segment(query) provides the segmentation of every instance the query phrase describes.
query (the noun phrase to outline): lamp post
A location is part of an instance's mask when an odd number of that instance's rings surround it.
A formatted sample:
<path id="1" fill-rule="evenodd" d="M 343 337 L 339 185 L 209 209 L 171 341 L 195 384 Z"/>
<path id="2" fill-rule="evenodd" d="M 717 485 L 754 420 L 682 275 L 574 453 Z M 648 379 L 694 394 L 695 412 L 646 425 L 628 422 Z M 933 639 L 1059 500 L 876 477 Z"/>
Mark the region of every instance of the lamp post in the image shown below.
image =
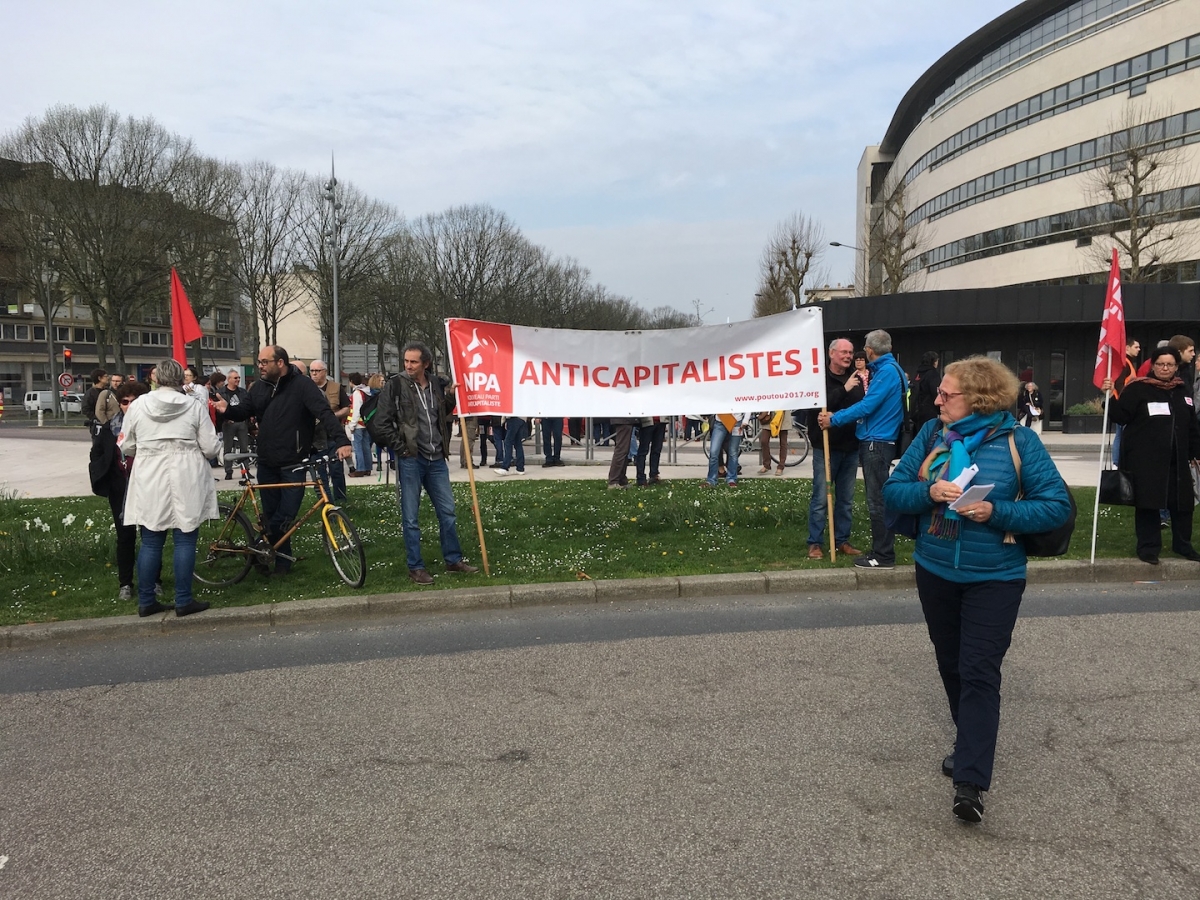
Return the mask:
<path id="1" fill-rule="evenodd" d="M 58 417 L 60 410 L 59 395 L 54 373 L 56 366 L 56 356 L 54 348 L 52 292 L 58 280 L 59 274 L 53 262 L 54 239 L 47 233 L 41 239 L 43 251 L 41 266 L 41 280 L 44 291 L 41 301 L 45 322 L 51 394 L 54 418 Z"/>
<path id="2" fill-rule="evenodd" d="M 830 242 L 830 246 L 835 247 L 843 247 L 855 250 L 859 252 L 865 252 L 861 248 L 854 245 L 847 244 L 835 241 Z"/>
<path id="3" fill-rule="evenodd" d="M 334 166 L 331 159 L 331 177 L 324 187 L 324 199 L 329 207 L 329 224 L 324 235 L 332 249 L 332 316 L 333 320 L 331 356 L 334 378 L 340 383 L 341 378 L 340 357 L 339 290 L 339 266 L 341 221 L 340 214 L 342 206 L 336 195 L 337 181 L 334 172 Z"/>

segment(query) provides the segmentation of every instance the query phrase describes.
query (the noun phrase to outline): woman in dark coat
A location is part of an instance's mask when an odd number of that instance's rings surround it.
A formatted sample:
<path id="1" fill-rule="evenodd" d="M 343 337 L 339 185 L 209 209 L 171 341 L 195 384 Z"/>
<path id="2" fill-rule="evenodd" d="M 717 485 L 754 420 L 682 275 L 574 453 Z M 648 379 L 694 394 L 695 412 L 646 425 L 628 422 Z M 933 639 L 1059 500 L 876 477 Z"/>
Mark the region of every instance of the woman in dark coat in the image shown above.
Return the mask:
<path id="1" fill-rule="evenodd" d="M 918 370 L 911 387 L 910 405 L 915 430 L 919 430 L 924 423 L 939 417 L 939 411 L 936 404 L 937 394 L 941 379 L 939 368 L 939 355 L 934 351 L 927 351 L 922 356 Z"/>
<path id="2" fill-rule="evenodd" d="M 1044 411 L 1042 396 L 1036 384 L 1031 381 L 1024 384 L 1017 400 L 1018 420 L 1022 425 L 1032 428 L 1040 434 Z"/>
<path id="3" fill-rule="evenodd" d="M 1192 403 L 1191 391 L 1179 376 L 1180 357 L 1176 350 L 1166 345 L 1152 352 L 1149 375 L 1127 382 L 1119 397 L 1110 403 L 1110 419 L 1124 426 L 1120 466 L 1133 485 L 1138 558 L 1148 563 L 1158 564 L 1162 544 L 1159 510 L 1167 509 L 1170 515 L 1173 552 L 1187 559 L 1200 561 L 1200 555 L 1192 545 L 1193 486 L 1189 460 L 1200 459 L 1200 430 Z M 1111 381 L 1105 381 L 1105 389 L 1111 389 Z"/>

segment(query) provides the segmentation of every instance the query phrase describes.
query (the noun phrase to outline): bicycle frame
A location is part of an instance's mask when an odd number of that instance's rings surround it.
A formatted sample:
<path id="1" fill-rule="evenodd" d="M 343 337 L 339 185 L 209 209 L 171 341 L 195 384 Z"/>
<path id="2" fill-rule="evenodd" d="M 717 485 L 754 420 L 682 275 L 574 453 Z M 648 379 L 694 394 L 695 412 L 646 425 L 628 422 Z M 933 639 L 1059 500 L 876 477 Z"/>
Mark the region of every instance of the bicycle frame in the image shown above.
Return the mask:
<path id="1" fill-rule="evenodd" d="M 329 510 L 341 508 L 334 505 L 328 496 L 324 484 L 319 477 L 296 483 L 280 483 L 260 484 L 255 482 L 249 471 L 246 458 L 239 461 L 242 476 L 240 480 L 244 490 L 232 508 L 231 520 L 248 505 L 253 509 L 252 525 L 263 540 L 267 538 L 257 493 L 264 490 L 316 487 L 319 496 L 312 506 L 295 520 L 289 530 L 270 546 L 281 558 L 294 562 L 295 558 L 278 552 L 279 547 L 286 543 L 320 508 L 323 528 L 328 536 L 332 534 L 328 516 Z M 304 470 L 308 472 L 328 462 L 327 457 L 320 457 L 315 460 L 293 467 L 292 471 Z"/>

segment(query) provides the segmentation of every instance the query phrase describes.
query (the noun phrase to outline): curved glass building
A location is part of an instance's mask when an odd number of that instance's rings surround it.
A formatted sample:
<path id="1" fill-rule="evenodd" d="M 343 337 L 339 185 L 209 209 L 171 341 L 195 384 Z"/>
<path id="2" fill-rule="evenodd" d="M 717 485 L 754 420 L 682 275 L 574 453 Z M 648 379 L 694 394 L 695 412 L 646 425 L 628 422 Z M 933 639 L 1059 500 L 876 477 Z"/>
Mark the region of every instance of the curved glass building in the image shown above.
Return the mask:
<path id="1" fill-rule="evenodd" d="M 859 279 L 867 293 L 1089 282 L 1103 277 L 1112 245 L 1119 245 L 1123 268 L 1137 267 L 1137 280 L 1195 281 L 1200 257 L 1200 0 L 1027 0 L 969 36 L 932 65 L 903 97 L 880 144 L 866 149 L 858 170 Z"/>

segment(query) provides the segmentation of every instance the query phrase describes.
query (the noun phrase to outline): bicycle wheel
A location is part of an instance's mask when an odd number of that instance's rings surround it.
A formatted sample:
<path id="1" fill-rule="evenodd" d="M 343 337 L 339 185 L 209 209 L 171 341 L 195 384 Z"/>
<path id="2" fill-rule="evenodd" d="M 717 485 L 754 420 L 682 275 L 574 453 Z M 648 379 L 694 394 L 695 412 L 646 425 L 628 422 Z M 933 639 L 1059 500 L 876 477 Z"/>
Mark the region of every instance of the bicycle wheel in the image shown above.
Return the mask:
<path id="1" fill-rule="evenodd" d="M 806 459 L 811 451 L 811 443 L 806 426 L 799 426 L 792 431 L 789 442 L 789 455 L 785 463 L 786 468 L 798 465 Z"/>
<path id="2" fill-rule="evenodd" d="M 360 587 L 365 583 L 366 569 L 365 551 L 356 530 L 350 520 L 339 508 L 328 508 L 325 515 L 325 545 L 335 569 L 343 580 L 352 587 Z"/>
<path id="3" fill-rule="evenodd" d="M 708 431 L 703 431 L 701 438 L 701 447 L 703 454 L 706 459 L 710 459 L 710 442 L 709 438 L 710 434 Z"/>
<path id="4" fill-rule="evenodd" d="M 239 510 L 235 514 L 232 505 L 219 504 L 220 519 L 206 521 L 200 525 L 196 548 L 195 580 L 213 586 L 228 586 L 240 582 L 251 568 L 252 558 L 249 548 L 256 538 L 253 529 L 243 512 Z"/>

